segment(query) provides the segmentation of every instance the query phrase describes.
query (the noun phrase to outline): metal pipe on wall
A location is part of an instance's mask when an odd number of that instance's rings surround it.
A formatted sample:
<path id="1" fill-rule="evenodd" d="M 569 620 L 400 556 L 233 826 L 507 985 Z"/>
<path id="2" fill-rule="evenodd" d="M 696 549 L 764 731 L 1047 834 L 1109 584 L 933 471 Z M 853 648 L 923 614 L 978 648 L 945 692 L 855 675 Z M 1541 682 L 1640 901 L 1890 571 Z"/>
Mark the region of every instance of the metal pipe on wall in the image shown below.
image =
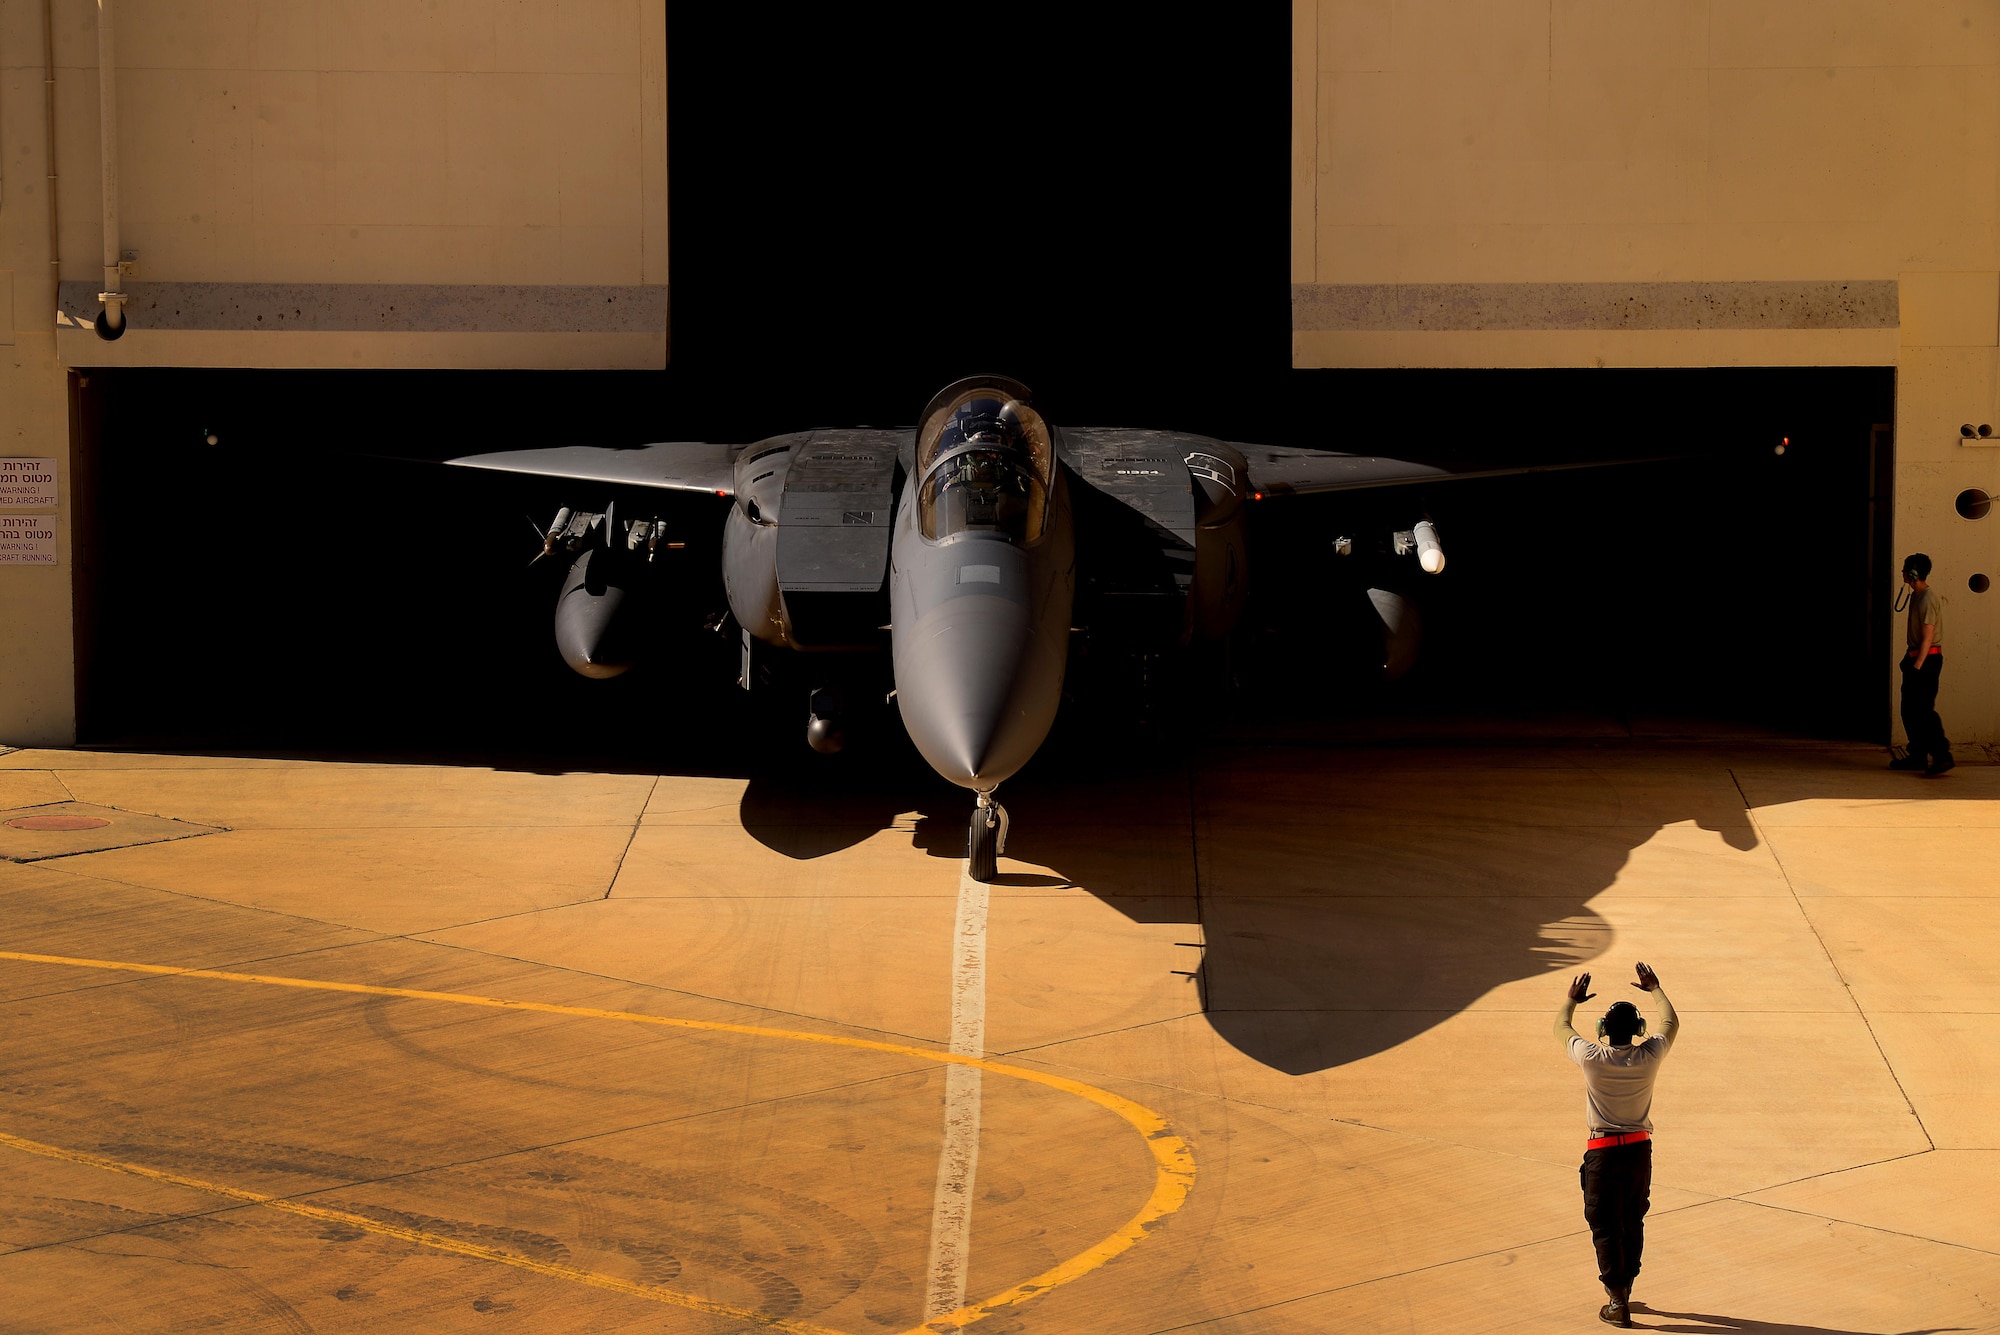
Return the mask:
<path id="1" fill-rule="evenodd" d="M 52 285 L 52 303 L 59 311 L 61 278 L 59 222 L 57 188 L 58 184 L 55 70 L 52 0 L 42 0 L 45 110 L 45 137 L 47 208 L 49 227 L 49 251 Z"/>
<path id="2" fill-rule="evenodd" d="M 112 0 L 97 0 L 97 20 L 103 225 L 103 269 L 105 290 L 98 294 L 103 307 L 95 323 L 100 338 L 115 339 L 124 332 L 126 296 L 121 289 L 117 156 L 116 67 L 113 33 Z"/>

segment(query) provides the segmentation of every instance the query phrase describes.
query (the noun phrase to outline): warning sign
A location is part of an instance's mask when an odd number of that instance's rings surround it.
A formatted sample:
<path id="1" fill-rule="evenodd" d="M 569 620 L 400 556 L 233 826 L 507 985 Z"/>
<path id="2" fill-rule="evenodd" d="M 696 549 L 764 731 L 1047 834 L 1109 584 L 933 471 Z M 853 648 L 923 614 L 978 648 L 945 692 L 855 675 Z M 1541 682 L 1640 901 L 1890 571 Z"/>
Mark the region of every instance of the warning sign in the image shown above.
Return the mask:
<path id="1" fill-rule="evenodd" d="M 57 505 L 57 460 L 53 458 L 30 458 L 0 457 L 0 508 L 34 508 L 51 509 Z"/>
<path id="2" fill-rule="evenodd" d="M 0 515 L 0 564 L 19 565 L 58 565 L 57 522 L 54 515 Z"/>

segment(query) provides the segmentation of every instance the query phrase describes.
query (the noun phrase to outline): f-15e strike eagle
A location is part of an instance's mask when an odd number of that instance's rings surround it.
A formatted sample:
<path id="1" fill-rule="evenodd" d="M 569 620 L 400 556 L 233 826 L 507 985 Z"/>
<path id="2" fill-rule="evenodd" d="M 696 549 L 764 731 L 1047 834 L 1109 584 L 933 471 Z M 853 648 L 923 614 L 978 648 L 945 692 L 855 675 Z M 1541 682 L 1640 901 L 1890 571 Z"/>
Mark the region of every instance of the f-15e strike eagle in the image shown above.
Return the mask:
<path id="1" fill-rule="evenodd" d="M 915 746 L 939 775 L 977 794 L 966 845 L 972 877 L 991 880 L 1007 827 L 995 791 L 1029 761 L 1049 733 L 1062 693 L 1077 585 L 1079 530 L 1101 524 L 1125 566 L 1139 570 L 1179 617 L 1179 642 L 1222 640 L 1238 619 L 1248 585 L 1245 502 L 1304 493 L 1361 490 L 1536 469 L 1451 469 L 1372 456 L 1237 444 L 1173 431 L 1058 427 L 1036 412 L 1028 387 L 1002 376 L 980 376 L 953 383 L 929 402 L 915 430 L 819 429 L 738 445 L 675 442 L 625 449 L 574 446 L 480 454 L 448 461 L 469 467 L 730 498 L 720 550 L 729 610 L 742 632 L 742 685 L 749 690 L 756 646 L 801 653 L 877 647 L 887 631 L 899 714 Z M 583 676 L 611 677 L 631 663 L 618 647 L 620 615 L 630 617 L 636 554 L 660 543 L 665 527 L 651 520 L 621 520 L 611 504 L 601 513 L 564 508 L 545 534 L 544 551 L 571 554 L 554 621 L 559 649 Z M 1371 588 L 1390 675 L 1407 668 L 1415 652 L 1416 612 L 1400 594 Z M 1386 544 L 1434 575 L 1446 562 L 1435 526 L 1416 513 Z M 823 751 L 839 747 L 837 691 L 813 692 L 807 740 Z"/>

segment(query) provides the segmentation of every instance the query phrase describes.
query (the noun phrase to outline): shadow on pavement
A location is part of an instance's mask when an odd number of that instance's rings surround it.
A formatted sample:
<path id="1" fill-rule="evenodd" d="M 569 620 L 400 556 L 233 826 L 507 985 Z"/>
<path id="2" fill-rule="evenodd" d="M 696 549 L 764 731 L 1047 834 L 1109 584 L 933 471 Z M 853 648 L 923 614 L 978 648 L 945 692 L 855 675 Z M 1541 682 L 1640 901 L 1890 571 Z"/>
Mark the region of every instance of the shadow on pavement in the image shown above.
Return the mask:
<path id="1" fill-rule="evenodd" d="M 1720 758 L 1634 760 L 1631 747 L 1584 753 L 1523 747 L 1476 751 L 1258 747 L 1207 752 L 1188 765 L 1123 764 L 1099 757 L 1079 780 L 1076 763 L 1031 770 L 1002 793 L 1012 816 L 1006 870 L 997 887 L 1084 889 L 1137 921 L 1199 924 L 1206 950 L 1200 973 L 1207 1019 L 1221 1038 L 1265 1066 L 1298 1075 L 1363 1059 L 1424 1033 L 1504 983 L 1583 967 L 1608 948 L 1612 931 L 1590 902 L 1615 882 L 1637 849 L 1660 838 L 1684 875 L 1741 873 L 1737 853 L 1758 844 L 1741 794 Z M 743 823 L 765 845 L 794 858 L 825 856 L 908 820 L 913 844 L 940 858 L 962 857 L 968 794 L 887 767 L 829 786 L 823 777 L 753 778 L 742 800 Z M 1860 772 L 1821 779 L 1806 754 L 1803 787 L 1850 784 Z"/>
<path id="2" fill-rule="evenodd" d="M 1390 1049 L 1436 1026 L 1507 982 L 1576 969 L 1606 951 L 1613 932 L 1590 902 L 1615 881 L 1635 851 L 1675 825 L 1673 857 L 1725 861 L 1757 843 L 1740 796 L 1719 764 L 1698 774 L 1577 760 L 1576 754 L 1522 749 L 1480 753 L 1262 748 L 1209 754 L 1178 778 L 1177 813 L 1128 792 L 1065 790 L 1057 801 L 1017 803 L 1013 856 L 1051 868 L 1119 907 L 1145 905 L 1145 921 L 1175 893 L 1189 896 L 1176 921 L 1199 922 L 1205 949 L 1200 974 L 1205 1015 L 1219 1037 L 1265 1066 L 1294 1075 L 1336 1067 Z M 1096 826 L 1067 813 L 1092 809 L 1105 819 Z M 1165 798 L 1165 775 L 1143 786 Z"/>
<path id="3" fill-rule="evenodd" d="M 1578 970 L 1605 951 L 1612 929 L 1590 905 L 1647 845 L 1682 878 L 1744 874 L 1738 853 L 1758 845 L 1744 801 L 1766 806 L 1817 798 L 1875 801 L 1965 799 L 1991 791 L 1980 766 L 1936 782 L 1884 771 L 1873 753 L 1798 748 L 1730 755 L 1634 743 L 1601 747 L 1368 748 L 1259 746 L 1210 749 L 1190 759 L 1056 752 L 1002 793 L 1013 819 L 1000 889 L 1086 891 L 1136 922 L 1200 925 L 1202 1006 L 1216 1034 L 1269 1068 L 1300 1075 L 1357 1061 L 1412 1039 L 1514 980 Z M 830 856 L 894 829 L 935 858 L 960 859 L 971 798 L 898 753 L 773 767 L 749 778 L 738 810 L 745 829 L 771 850 L 800 861 Z M 637 759 L 264 752 L 300 758 L 462 764 L 547 774 L 574 769 L 658 772 Z M 1738 788 L 1729 764 L 1750 764 Z"/>
<path id="4" fill-rule="evenodd" d="M 1634 1328 L 1673 1333 L 1677 1335 L 1939 1335 L 1972 1329 L 1963 1327 L 1922 1328 L 1896 1332 L 1871 1332 L 1689 1312 L 1669 1311 L 1650 1307 L 1636 1300 L 1632 1305 L 1633 1316 L 1661 1317 L 1673 1322 L 1698 1322 L 1703 1324 L 1665 1324 L 1634 1321 Z"/>

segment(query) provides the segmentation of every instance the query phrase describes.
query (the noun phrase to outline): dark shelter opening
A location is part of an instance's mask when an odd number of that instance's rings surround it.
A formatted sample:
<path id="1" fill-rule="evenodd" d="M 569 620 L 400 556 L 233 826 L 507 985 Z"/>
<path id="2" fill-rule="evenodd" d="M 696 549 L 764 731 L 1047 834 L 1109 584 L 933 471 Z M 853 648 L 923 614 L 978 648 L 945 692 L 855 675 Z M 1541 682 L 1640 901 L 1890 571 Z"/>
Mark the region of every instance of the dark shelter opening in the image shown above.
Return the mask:
<path id="1" fill-rule="evenodd" d="M 434 752 L 464 747 L 722 757 L 766 726 L 733 685 L 735 647 L 698 629 L 721 605 L 714 558 L 722 502 L 622 493 L 619 512 L 666 518 L 685 546 L 664 571 L 659 640 L 640 669 L 608 683 L 574 678 L 549 642 L 555 568 L 524 569 L 557 505 L 602 506 L 610 490 L 476 475 L 399 461 L 548 444 L 750 439 L 802 427 L 908 423 L 943 383 L 983 370 L 1020 376 L 1056 424 L 1168 427 L 1239 440 L 1417 457 L 1485 451 L 1560 460 L 1690 454 L 1686 461 L 1457 484 L 1350 506 L 1332 498 L 1268 501 L 1255 515 L 1251 608 L 1218 698 L 1212 677 L 1189 677 L 1175 722 L 1484 716 L 1700 717 L 1818 735 L 1880 739 L 1887 729 L 1887 490 L 1892 370 L 1294 371 L 1290 369 L 1289 24 L 1283 9 L 1138 24 L 1031 6 L 1009 8 L 1009 96 L 910 99 L 939 50 L 984 50 L 991 19 L 974 12 L 929 15 L 918 34 L 891 14 L 805 13 L 780 26 L 722 7 L 670 13 L 673 363 L 654 373 L 99 370 L 77 378 L 84 739 Z M 1330 539 L 1359 524 L 1408 528 L 1413 503 L 1436 518 L 1452 561 L 1442 577 L 1398 572 L 1425 608 L 1426 643 L 1416 672 L 1386 693 L 1370 684 L 1352 619 L 1356 574 L 1331 554 Z M 771 702 L 773 744 L 797 748 L 804 698 Z"/>

